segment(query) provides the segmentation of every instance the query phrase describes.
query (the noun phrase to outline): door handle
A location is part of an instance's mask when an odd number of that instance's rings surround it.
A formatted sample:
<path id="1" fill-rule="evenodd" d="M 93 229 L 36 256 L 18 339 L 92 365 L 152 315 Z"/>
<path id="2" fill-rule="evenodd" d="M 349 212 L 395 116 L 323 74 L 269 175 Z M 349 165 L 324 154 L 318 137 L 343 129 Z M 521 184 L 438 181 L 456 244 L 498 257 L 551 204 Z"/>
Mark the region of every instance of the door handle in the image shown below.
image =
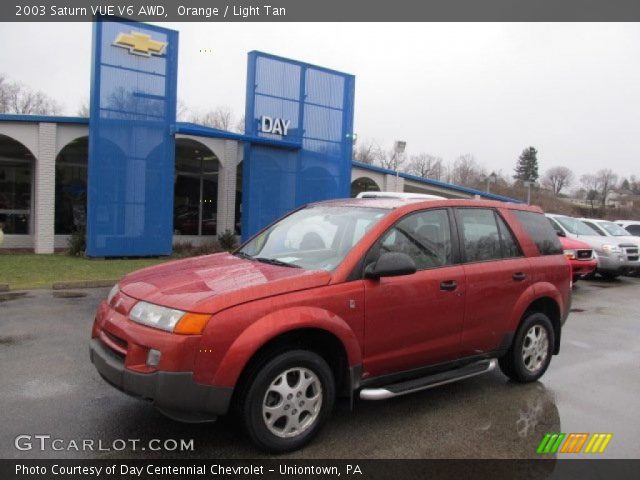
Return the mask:
<path id="1" fill-rule="evenodd" d="M 525 273 L 521 272 L 516 272 L 518 273 L 514 273 L 512 277 L 514 281 L 522 281 L 526 279 L 527 277 L 527 275 Z"/>
<path id="2" fill-rule="evenodd" d="M 444 281 L 440 283 L 440 289 L 444 291 L 452 291 L 456 289 L 457 287 L 457 282 L 453 280 L 448 280 L 450 281 Z"/>

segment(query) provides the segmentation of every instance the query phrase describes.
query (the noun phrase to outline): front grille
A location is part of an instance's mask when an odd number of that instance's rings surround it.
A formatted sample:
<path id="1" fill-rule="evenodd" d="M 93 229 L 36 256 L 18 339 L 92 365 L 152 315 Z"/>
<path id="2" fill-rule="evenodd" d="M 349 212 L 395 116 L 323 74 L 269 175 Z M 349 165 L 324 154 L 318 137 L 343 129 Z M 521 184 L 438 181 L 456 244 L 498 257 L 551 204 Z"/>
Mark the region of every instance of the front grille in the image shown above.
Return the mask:
<path id="1" fill-rule="evenodd" d="M 591 259 L 592 257 L 592 250 L 588 249 L 583 249 L 585 250 L 577 250 L 577 258 L 581 260 Z"/>
<path id="2" fill-rule="evenodd" d="M 107 348 L 114 354 L 120 358 L 124 360 L 126 356 L 128 343 L 126 341 L 109 332 L 103 329 L 100 334 L 99 338 L 102 344 Z"/>
<path id="3" fill-rule="evenodd" d="M 621 245 L 621 246 L 623 250 L 626 255 L 628 261 L 638 261 L 640 255 L 639 254 L 639 250 L 638 246 L 632 244 L 630 245 Z"/>
<path id="4" fill-rule="evenodd" d="M 104 331 L 105 335 L 111 340 L 119 346 L 126 350 L 128 343 L 123 339 L 105 330 Z"/>

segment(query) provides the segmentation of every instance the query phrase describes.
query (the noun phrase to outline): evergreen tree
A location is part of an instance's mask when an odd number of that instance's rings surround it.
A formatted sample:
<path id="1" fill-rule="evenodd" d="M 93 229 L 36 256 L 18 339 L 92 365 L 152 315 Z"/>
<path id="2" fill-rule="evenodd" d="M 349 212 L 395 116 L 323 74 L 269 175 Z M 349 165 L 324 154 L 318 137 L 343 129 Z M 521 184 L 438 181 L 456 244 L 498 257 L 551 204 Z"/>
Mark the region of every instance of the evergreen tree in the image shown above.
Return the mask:
<path id="1" fill-rule="evenodd" d="M 539 177 L 538 169 L 537 150 L 532 146 L 523 150 L 523 151 L 519 157 L 515 170 L 514 179 L 521 181 L 537 181 Z"/>

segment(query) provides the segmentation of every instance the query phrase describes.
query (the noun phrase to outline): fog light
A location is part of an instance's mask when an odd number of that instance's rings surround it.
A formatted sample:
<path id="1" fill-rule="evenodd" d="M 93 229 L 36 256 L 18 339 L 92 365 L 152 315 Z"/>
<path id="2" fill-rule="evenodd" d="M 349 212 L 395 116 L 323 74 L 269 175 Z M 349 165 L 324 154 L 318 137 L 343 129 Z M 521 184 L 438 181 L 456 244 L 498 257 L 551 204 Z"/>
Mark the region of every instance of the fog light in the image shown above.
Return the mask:
<path id="1" fill-rule="evenodd" d="M 161 356 L 161 352 L 157 350 L 153 349 L 150 349 L 148 353 L 147 360 L 146 362 L 148 366 L 155 367 L 159 364 Z"/>

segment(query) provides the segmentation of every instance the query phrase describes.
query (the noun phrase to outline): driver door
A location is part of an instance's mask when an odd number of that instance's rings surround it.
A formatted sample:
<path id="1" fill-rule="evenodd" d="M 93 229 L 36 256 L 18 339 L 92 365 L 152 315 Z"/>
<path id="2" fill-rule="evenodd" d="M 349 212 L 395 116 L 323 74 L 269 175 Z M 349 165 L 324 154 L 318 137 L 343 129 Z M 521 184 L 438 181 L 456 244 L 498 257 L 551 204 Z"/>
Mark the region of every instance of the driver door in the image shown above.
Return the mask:
<path id="1" fill-rule="evenodd" d="M 434 209 L 414 213 L 404 217 L 385 233 L 369 252 L 365 260 L 365 266 L 376 261 L 383 252 L 401 252 L 410 256 L 416 264 L 418 271 L 410 275 L 364 280 L 365 290 L 365 319 L 364 372 L 370 376 L 389 374 L 455 359 L 459 355 L 464 313 L 465 276 L 462 266 L 454 264 L 455 252 L 453 247 L 450 214 L 447 209 Z"/>

